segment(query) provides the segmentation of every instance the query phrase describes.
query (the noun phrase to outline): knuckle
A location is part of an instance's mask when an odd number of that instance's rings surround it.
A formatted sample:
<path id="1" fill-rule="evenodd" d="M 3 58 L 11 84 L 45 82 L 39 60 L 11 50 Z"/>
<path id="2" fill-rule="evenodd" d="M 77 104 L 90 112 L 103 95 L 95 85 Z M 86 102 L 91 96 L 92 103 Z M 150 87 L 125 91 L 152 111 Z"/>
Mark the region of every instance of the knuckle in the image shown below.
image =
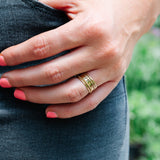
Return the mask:
<path id="1" fill-rule="evenodd" d="M 48 42 L 46 37 L 41 35 L 42 36 L 38 36 L 34 38 L 34 44 L 32 44 L 33 46 L 33 53 L 32 53 L 34 57 L 39 58 L 45 58 L 47 55 L 49 51 L 49 42 Z"/>
<path id="2" fill-rule="evenodd" d="M 98 55 L 100 59 L 111 59 L 109 60 L 115 59 L 120 57 L 121 53 L 119 46 L 115 43 L 111 43 L 113 44 L 110 44 L 101 48 L 101 52 L 99 52 L 99 55 Z"/>
<path id="3" fill-rule="evenodd" d="M 108 54 L 108 58 L 113 58 L 119 55 L 120 54 L 120 50 L 119 46 L 115 43 L 113 44 L 111 44 L 108 48 L 108 52 L 107 50 Z"/>
<path id="4" fill-rule="evenodd" d="M 61 115 L 62 120 L 63 119 L 72 118 L 73 117 L 72 112 L 70 109 L 69 110 L 65 110 L 65 114 L 64 112 L 63 115 Z"/>
<path id="5" fill-rule="evenodd" d="M 54 83 L 61 82 L 63 75 L 63 74 L 59 67 L 57 66 L 51 67 L 53 66 L 47 66 L 46 68 L 45 66 L 44 72 L 46 79 L 50 81 L 48 82 Z"/>
<path id="6" fill-rule="evenodd" d="M 114 44 L 107 44 L 109 45 L 104 44 L 99 50 L 97 53 L 97 54 L 94 55 L 94 59 L 95 58 L 101 61 L 108 60 L 114 60 L 118 58 L 120 58 L 121 54 L 121 52 L 119 46 L 113 43 Z"/>
<path id="7" fill-rule="evenodd" d="M 81 100 L 83 96 L 83 92 L 77 88 L 76 87 L 71 89 L 70 89 L 66 96 L 69 102 L 77 102 Z"/>
<path id="8" fill-rule="evenodd" d="M 101 22 L 91 22 L 93 23 L 89 23 L 88 25 L 85 25 L 85 28 L 83 25 L 84 30 L 82 31 L 84 31 L 84 35 L 90 38 L 91 36 L 91 38 L 96 37 L 97 38 L 98 37 L 99 38 L 104 37 L 104 36 L 106 32 L 106 31 L 103 26 L 102 24 L 101 26 Z"/>
<path id="9" fill-rule="evenodd" d="M 54 109 L 56 111 L 56 113 L 58 113 L 58 116 L 59 118 L 66 119 L 66 118 L 72 118 L 74 116 L 74 113 L 73 114 L 72 107 L 69 106 L 65 107 L 65 109 L 62 110 L 59 110 L 59 107 L 56 107 Z M 59 111 L 58 110 L 59 110 Z"/>
<path id="10" fill-rule="evenodd" d="M 92 110 L 96 108 L 97 104 L 95 101 L 95 100 L 92 99 L 88 101 L 87 106 L 87 110 L 89 110 L 87 111 Z"/>

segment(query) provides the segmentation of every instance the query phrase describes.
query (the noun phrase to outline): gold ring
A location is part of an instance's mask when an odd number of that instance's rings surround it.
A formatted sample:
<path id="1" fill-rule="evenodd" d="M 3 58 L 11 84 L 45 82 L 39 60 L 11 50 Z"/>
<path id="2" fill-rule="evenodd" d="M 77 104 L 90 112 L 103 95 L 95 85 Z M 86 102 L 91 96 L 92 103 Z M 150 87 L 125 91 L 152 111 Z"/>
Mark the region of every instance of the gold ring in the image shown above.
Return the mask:
<path id="1" fill-rule="evenodd" d="M 92 93 L 97 87 L 96 83 L 94 81 L 87 73 L 84 73 L 77 76 L 77 78 L 84 84 L 87 89 L 89 93 Z"/>

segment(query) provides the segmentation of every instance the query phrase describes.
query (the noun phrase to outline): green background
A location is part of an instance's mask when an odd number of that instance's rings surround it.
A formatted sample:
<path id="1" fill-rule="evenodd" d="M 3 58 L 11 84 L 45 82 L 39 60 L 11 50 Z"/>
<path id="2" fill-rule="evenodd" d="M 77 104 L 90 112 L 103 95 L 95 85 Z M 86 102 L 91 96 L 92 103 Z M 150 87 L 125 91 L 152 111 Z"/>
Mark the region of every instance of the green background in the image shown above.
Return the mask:
<path id="1" fill-rule="evenodd" d="M 133 57 L 130 65 L 126 73 L 127 86 L 129 103 L 130 113 L 130 148 L 137 147 L 139 153 L 133 153 L 136 154 L 140 154 L 135 158 L 132 157 L 133 160 L 160 160 L 160 17 L 158 17 L 157 21 L 150 31 L 141 38 L 138 42 L 134 50 Z"/>

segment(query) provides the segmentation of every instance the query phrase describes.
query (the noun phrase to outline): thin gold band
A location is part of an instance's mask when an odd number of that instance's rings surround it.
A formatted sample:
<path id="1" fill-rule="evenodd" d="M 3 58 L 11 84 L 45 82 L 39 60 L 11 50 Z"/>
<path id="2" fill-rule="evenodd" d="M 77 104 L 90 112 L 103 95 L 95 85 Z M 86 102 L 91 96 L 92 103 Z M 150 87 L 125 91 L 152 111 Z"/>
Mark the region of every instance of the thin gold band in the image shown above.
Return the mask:
<path id="1" fill-rule="evenodd" d="M 88 74 L 84 73 L 82 74 L 77 76 L 77 77 L 86 87 L 89 93 L 92 93 L 97 87 L 96 83 L 94 81 Z"/>

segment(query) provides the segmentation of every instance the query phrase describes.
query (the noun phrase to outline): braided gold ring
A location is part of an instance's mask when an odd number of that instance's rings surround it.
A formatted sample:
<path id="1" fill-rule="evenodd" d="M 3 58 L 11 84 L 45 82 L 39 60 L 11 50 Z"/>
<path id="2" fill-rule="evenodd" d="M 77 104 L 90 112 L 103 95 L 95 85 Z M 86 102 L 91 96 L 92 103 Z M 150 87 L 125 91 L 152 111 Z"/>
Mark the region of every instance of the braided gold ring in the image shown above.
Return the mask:
<path id="1" fill-rule="evenodd" d="M 77 78 L 84 84 L 87 89 L 89 93 L 92 93 L 97 87 L 96 83 L 94 81 L 87 73 L 84 73 L 77 76 Z"/>

